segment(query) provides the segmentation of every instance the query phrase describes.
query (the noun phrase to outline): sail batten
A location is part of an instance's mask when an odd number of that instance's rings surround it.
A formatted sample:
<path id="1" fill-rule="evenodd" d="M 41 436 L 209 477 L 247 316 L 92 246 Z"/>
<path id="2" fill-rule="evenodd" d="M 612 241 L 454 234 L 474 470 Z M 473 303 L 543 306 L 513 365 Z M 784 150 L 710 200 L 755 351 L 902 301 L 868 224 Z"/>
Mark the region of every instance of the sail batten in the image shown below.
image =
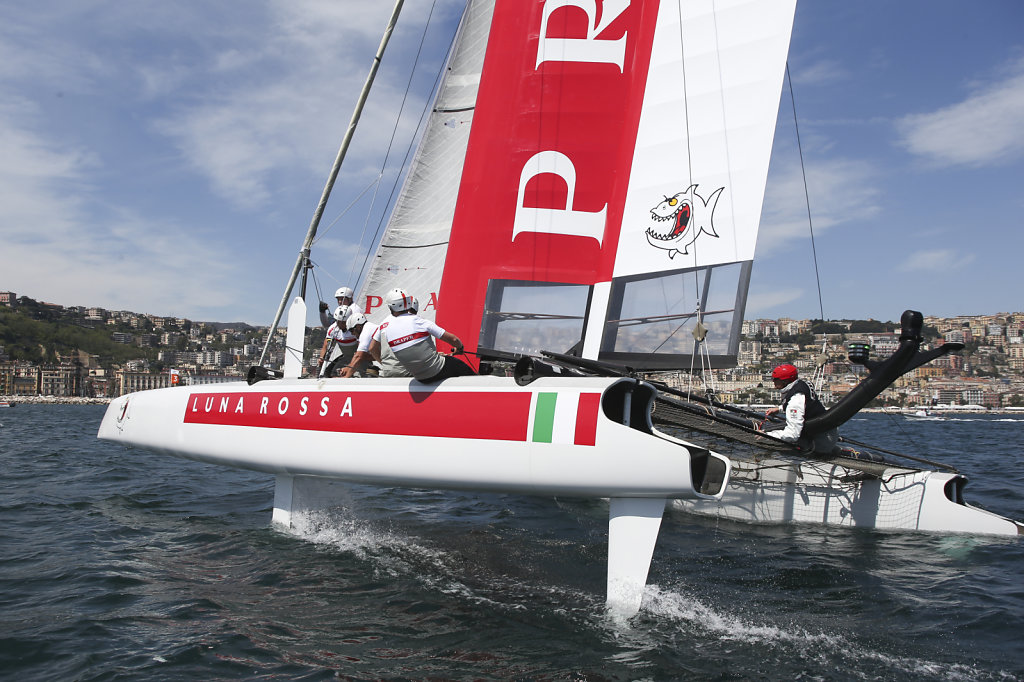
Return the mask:
<path id="1" fill-rule="evenodd" d="M 385 249 L 389 248 L 398 249 L 417 249 L 430 248 L 442 246 L 445 246 L 450 242 L 446 241 L 429 244 L 411 244 L 407 245 L 389 244 L 381 244 L 378 248 Z"/>

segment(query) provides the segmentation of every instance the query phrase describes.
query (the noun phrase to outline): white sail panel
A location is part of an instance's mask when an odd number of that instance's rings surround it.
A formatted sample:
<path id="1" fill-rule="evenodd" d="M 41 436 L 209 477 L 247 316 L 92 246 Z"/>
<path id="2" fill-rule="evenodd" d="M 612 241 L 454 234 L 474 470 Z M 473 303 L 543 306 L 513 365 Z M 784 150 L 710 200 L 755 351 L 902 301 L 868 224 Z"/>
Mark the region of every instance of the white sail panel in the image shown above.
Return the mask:
<path id="1" fill-rule="evenodd" d="M 493 8 L 494 0 L 474 0 L 467 6 L 445 74 L 400 194 L 362 286 L 359 298 L 371 319 L 378 320 L 388 312 L 382 306 L 383 294 L 396 287 L 404 288 L 418 298 L 422 316 L 434 319 L 437 298 L 470 130 Z"/>
<path id="2" fill-rule="evenodd" d="M 699 0 L 685 3 L 661 3 L 652 51 L 651 64 L 637 138 L 614 272 L 614 277 L 749 260 L 753 258 L 796 0 Z M 688 202 L 690 215 L 684 229 L 670 213 Z M 679 198 L 674 206 L 663 206 L 667 198 Z M 648 237 L 648 230 L 669 238 Z"/>
<path id="3" fill-rule="evenodd" d="M 616 260 L 606 305 L 590 316 L 605 323 L 587 325 L 584 356 L 646 368 L 685 368 L 693 365 L 699 352 L 712 367 L 735 366 L 796 0 L 700 0 L 692 2 L 661 4 L 623 216 Z"/>

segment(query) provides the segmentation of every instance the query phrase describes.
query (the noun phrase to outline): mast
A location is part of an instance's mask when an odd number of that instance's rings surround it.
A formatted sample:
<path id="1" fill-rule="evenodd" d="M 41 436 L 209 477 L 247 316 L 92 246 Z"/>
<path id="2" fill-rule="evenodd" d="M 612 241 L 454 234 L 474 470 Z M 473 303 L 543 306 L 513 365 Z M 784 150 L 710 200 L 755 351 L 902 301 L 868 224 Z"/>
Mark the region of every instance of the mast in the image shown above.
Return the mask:
<path id="1" fill-rule="evenodd" d="M 301 268 L 302 272 L 301 297 L 305 297 L 306 283 L 310 250 L 327 202 L 348 149 L 387 45 L 390 39 L 405 0 L 396 0 L 393 10 L 375 55 L 368 75 L 358 99 L 349 124 L 309 227 L 306 236 L 271 326 L 258 365 L 263 366 L 274 333 L 282 316 Z"/>

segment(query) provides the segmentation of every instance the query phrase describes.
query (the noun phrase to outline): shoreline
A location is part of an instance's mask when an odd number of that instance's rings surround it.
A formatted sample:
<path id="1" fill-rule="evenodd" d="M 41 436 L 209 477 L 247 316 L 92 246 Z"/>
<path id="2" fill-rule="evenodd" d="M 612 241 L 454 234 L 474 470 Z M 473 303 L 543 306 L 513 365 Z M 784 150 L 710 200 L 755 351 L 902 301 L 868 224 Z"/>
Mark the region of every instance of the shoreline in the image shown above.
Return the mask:
<path id="1" fill-rule="evenodd" d="M 7 402 L 12 406 L 34 404 L 65 405 L 107 405 L 113 399 L 105 397 L 80 397 L 48 396 L 0 395 L 0 402 Z"/>

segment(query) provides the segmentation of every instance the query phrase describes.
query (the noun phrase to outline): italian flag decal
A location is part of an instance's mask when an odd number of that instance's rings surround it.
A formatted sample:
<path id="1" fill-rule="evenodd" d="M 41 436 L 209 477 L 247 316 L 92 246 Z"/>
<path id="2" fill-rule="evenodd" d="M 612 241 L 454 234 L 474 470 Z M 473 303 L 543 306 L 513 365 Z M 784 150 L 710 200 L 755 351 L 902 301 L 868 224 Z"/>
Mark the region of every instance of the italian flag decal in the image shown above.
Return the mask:
<path id="1" fill-rule="evenodd" d="M 532 419 L 531 441 L 541 443 L 556 443 L 594 446 L 596 441 L 596 431 L 598 411 L 600 407 L 600 393 L 582 393 L 578 394 L 566 393 L 542 392 L 536 394 Z"/>

